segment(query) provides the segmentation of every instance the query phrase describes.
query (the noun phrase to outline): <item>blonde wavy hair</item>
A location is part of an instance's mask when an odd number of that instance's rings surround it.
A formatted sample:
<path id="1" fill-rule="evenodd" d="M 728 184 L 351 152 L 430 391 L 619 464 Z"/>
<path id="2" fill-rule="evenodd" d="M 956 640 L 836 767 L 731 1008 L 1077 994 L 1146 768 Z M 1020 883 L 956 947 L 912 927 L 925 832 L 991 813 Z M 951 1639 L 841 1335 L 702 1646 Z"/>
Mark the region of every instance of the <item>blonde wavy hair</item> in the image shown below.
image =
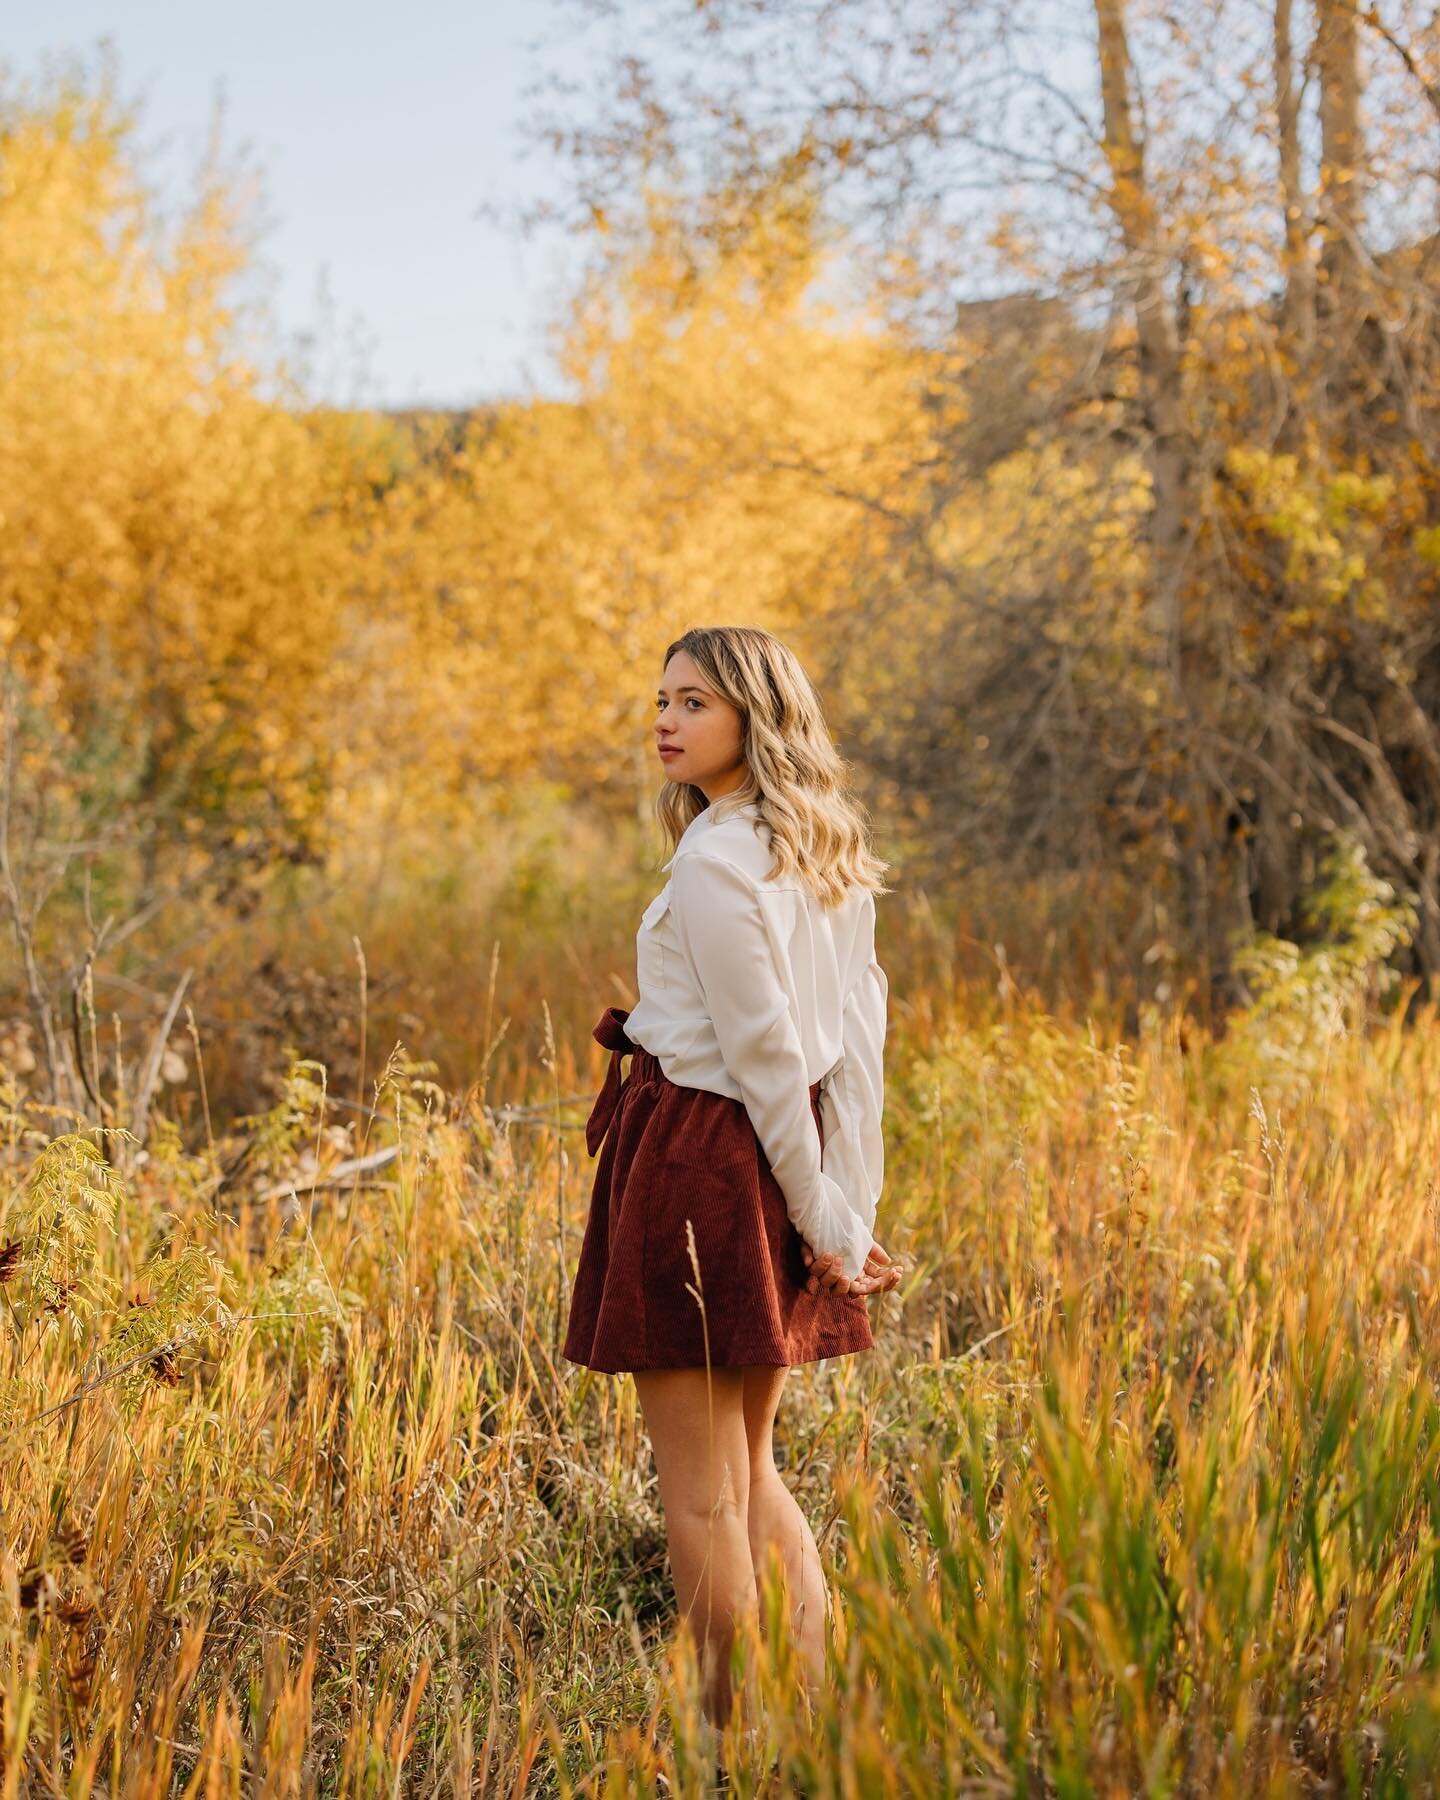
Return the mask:
<path id="1" fill-rule="evenodd" d="M 839 754 L 829 734 L 818 693 L 795 654 L 771 633 L 752 627 L 717 626 L 692 628 L 666 647 L 662 669 L 678 651 L 688 652 L 710 686 L 740 712 L 747 774 L 740 788 L 713 802 L 717 820 L 747 801 L 754 801 L 771 832 L 772 880 L 794 872 L 827 908 L 839 904 L 851 887 L 863 887 L 878 895 L 892 891 L 881 879 L 890 866 L 872 850 L 867 813 L 850 791 L 850 764 Z M 655 807 L 672 853 L 686 827 L 708 807 L 702 789 L 687 783 L 667 783 Z"/>

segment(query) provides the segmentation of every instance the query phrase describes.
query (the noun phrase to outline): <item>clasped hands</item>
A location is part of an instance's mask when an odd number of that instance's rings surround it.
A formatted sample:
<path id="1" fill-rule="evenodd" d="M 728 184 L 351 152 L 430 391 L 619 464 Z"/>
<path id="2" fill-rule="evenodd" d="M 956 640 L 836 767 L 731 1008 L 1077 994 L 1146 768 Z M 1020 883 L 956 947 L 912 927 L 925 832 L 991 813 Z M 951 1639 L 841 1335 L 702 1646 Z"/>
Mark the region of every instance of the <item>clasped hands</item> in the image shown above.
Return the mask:
<path id="1" fill-rule="evenodd" d="M 902 1272 L 901 1265 L 893 1261 L 878 1243 L 873 1243 L 866 1257 L 862 1275 L 852 1279 L 845 1275 L 838 1254 L 816 1255 L 809 1245 L 801 1241 L 805 1264 L 809 1272 L 806 1284 L 807 1291 L 814 1293 L 821 1289 L 838 1294 L 866 1294 L 888 1291 L 899 1284 Z"/>

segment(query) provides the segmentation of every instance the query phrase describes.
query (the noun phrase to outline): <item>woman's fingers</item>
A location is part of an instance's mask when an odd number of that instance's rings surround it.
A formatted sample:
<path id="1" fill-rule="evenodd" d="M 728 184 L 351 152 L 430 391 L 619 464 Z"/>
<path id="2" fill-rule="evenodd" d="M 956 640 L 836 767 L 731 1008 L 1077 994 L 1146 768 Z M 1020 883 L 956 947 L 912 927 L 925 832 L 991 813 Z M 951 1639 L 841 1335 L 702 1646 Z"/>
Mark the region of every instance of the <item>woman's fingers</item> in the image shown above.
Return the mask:
<path id="1" fill-rule="evenodd" d="M 902 1272 L 901 1265 L 893 1260 L 878 1243 L 873 1243 L 866 1257 L 865 1272 L 867 1276 L 876 1275 L 881 1276 L 881 1289 L 886 1290 L 898 1284 Z"/>
<path id="2" fill-rule="evenodd" d="M 807 1293 L 815 1293 L 821 1290 L 838 1294 L 858 1293 L 863 1294 L 888 1291 L 899 1284 L 902 1269 L 878 1243 L 873 1243 L 866 1257 L 862 1274 L 853 1280 L 845 1275 L 838 1255 L 833 1253 L 818 1255 L 802 1239 L 802 1254 L 808 1274 L 805 1285 Z"/>
<path id="3" fill-rule="evenodd" d="M 892 1264 L 889 1268 L 880 1270 L 867 1269 L 862 1275 L 851 1282 L 849 1292 L 868 1294 L 888 1291 L 899 1284 L 900 1270 Z"/>
<path id="4" fill-rule="evenodd" d="M 813 1257 L 810 1266 L 810 1276 L 806 1287 L 813 1292 L 820 1285 L 828 1291 L 842 1293 L 850 1291 L 850 1281 L 843 1271 L 839 1256 L 832 1252 Z"/>
<path id="5" fill-rule="evenodd" d="M 812 1276 L 806 1282 L 807 1292 L 817 1293 L 823 1285 L 828 1292 L 839 1294 L 866 1294 L 889 1291 L 899 1285 L 899 1271 L 892 1270 L 847 1280 L 843 1275 L 831 1278 L 822 1284 Z"/>

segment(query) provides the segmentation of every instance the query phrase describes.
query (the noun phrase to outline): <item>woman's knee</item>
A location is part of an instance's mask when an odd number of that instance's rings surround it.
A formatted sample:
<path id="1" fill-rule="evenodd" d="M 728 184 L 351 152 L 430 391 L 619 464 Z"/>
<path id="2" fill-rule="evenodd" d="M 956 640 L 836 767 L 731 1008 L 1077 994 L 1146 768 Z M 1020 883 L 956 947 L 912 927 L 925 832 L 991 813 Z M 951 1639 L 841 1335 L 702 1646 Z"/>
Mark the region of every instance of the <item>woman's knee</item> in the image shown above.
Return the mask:
<path id="1" fill-rule="evenodd" d="M 728 1633 L 737 1617 L 752 1610 L 756 1599 L 753 1555 L 747 1521 L 727 1505 L 708 1509 L 703 1505 L 666 1509 L 666 1531 L 677 1598 L 681 1611 L 708 1636 Z"/>
<path id="2" fill-rule="evenodd" d="M 703 1460 L 690 1469 L 672 1470 L 668 1483 L 662 1481 L 662 1500 L 667 1518 L 676 1526 L 699 1532 L 745 1530 L 750 1508 L 751 1482 L 748 1458 L 732 1455 L 719 1457 L 707 1465 Z"/>

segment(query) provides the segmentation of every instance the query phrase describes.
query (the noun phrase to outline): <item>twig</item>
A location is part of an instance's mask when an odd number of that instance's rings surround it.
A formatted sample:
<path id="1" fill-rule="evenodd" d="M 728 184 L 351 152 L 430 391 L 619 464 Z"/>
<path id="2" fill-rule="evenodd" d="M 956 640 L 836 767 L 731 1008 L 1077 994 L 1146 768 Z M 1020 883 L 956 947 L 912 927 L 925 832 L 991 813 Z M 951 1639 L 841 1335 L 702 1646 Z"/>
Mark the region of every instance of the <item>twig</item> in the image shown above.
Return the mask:
<path id="1" fill-rule="evenodd" d="M 90 1393 L 121 1374 L 143 1362 L 151 1361 L 161 1355 L 179 1348 L 197 1334 L 195 1329 L 145 1349 L 126 1361 L 106 1371 L 81 1387 L 66 1399 L 32 1416 L 26 1423 L 36 1424 L 76 1404 Z"/>
<path id="2" fill-rule="evenodd" d="M 308 1185 L 311 1190 L 336 1186 L 348 1179 L 386 1166 L 399 1155 L 398 1146 L 392 1145 L 359 1157 L 345 1160 L 323 1175 L 317 1174 Z M 294 1191 L 295 1183 L 287 1180 L 263 1192 L 257 1197 L 262 1201 L 281 1197 Z"/>
<path id="3" fill-rule="evenodd" d="M 187 968 L 174 989 L 161 1025 L 153 1040 L 135 1103 L 135 1109 L 131 1127 L 139 1143 L 143 1145 L 147 1135 L 149 1109 L 169 1035 L 186 988 L 193 972 L 193 968 Z"/>
<path id="4" fill-rule="evenodd" d="M 1440 118 L 1440 87 L 1426 76 L 1420 68 L 1413 51 L 1396 36 L 1380 19 L 1377 9 L 1374 5 L 1358 9 L 1358 17 L 1389 45 L 1403 63 L 1407 71 L 1420 87 L 1431 107 Z"/>

